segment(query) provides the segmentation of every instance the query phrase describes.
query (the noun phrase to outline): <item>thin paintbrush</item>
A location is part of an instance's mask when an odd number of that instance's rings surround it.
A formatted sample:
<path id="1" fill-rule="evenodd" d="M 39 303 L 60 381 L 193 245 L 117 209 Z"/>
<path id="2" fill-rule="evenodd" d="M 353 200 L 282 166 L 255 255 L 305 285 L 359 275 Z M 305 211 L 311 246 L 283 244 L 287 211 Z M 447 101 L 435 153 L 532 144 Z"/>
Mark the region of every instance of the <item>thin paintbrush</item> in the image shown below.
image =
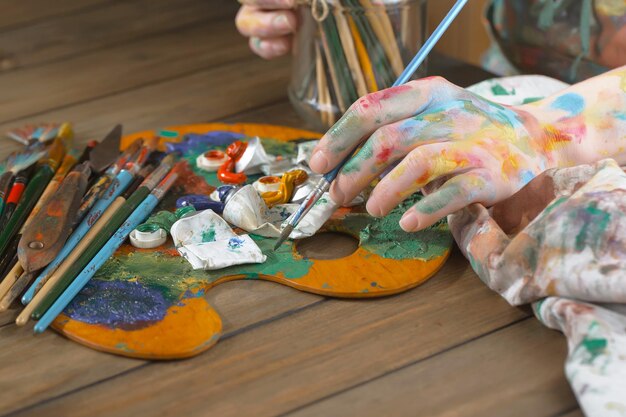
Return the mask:
<path id="1" fill-rule="evenodd" d="M 0 176 L 0 216 L 2 215 L 10 187 L 16 174 L 20 171 L 28 168 L 40 159 L 41 159 L 46 152 L 44 148 L 38 146 L 26 151 L 12 154 L 7 160 L 4 172 Z"/>
<path id="2" fill-rule="evenodd" d="M 11 187 L 6 199 L 6 203 L 0 224 L 0 230 L 3 230 L 8 223 L 17 205 L 20 201 L 23 193 L 27 185 L 31 175 L 34 170 L 32 166 L 24 170 L 18 172 Z"/>
<path id="3" fill-rule="evenodd" d="M 134 211 L 96 255 L 55 301 L 35 325 L 34 329 L 35 333 L 40 333 L 44 331 L 80 291 L 110 257 L 111 257 L 127 238 L 131 231 L 135 229 L 139 224 L 147 218 L 170 188 L 171 188 L 178 178 L 178 172 L 180 167 L 179 163 L 172 170 L 159 184 L 143 201 Z"/>
<path id="4" fill-rule="evenodd" d="M 301 204 L 297 210 L 289 219 L 286 226 L 283 229 L 274 249 L 275 250 L 287 239 L 293 230 L 321 197 L 329 189 L 332 182 L 337 176 L 347 161 L 351 159 L 355 152 L 354 152 L 347 157 L 334 169 L 323 176 L 314 189 Z M 458 0 L 409 64 L 395 82 L 392 86 L 398 86 L 407 82 L 423 62 L 433 48 L 462 9 L 466 4 L 468 0 Z"/>

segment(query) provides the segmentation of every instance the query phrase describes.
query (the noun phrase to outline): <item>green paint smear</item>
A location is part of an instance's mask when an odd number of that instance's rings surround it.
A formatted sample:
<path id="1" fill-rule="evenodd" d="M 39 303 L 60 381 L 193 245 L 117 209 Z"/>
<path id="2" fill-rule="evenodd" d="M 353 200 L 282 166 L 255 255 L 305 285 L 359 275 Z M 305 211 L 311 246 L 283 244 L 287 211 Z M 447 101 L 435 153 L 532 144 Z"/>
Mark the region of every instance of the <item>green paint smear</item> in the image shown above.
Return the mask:
<path id="1" fill-rule="evenodd" d="M 215 241 L 215 238 L 216 234 L 214 229 L 212 227 L 211 229 L 203 231 L 202 231 L 201 235 L 202 239 L 202 242 L 211 242 Z"/>
<path id="2" fill-rule="evenodd" d="M 145 252 L 134 252 L 109 259 L 93 278 L 104 281 L 132 281 L 136 280 L 145 286 L 157 290 L 162 293 L 165 298 L 171 302 L 178 300 L 185 292 L 214 282 L 225 276 L 242 275 L 249 279 L 257 279 L 261 275 L 277 276 L 281 272 L 286 279 L 299 279 L 308 273 L 313 263 L 307 259 L 295 259 L 293 255 L 292 244 L 288 242 L 282 245 L 274 252 L 275 239 L 251 235 L 267 257 L 267 261 L 262 264 L 252 264 L 238 265 L 213 271 L 194 270 L 186 259 L 182 257 L 169 255 L 159 251 Z"/>
<path id="3" fill-rule="evenodd" d="M 188 261 L 180 256 L 173 257 L 157 251 L 152 252 L 136 252 L 125 255 L 117 255 L 107 261 L 97 273 L 94 278 L 103 281 L 131 281 L 136 280 L 145 286 L 160 291 L 169 302 L 177 301 L 182 293 L 206 280 L 206 271 L 192 269 Z"/>
<path id="4" fill-rule="evenodd" d="M 593 242 L 593 246 L 597 248 L 598 241 L 605 233 L 607 227 L 610 221 L 610 214 L 598 208 L 596 202 L 594 202 L 585 209 L 587 220 L 576 237 L 575 244 L 575 248 L 578 252 L 584 250 L 588 243 Z"/>
<path id="5" fill-rule="evenodd" d="M 606 348 L 608 343 L 606 339 L 602 338 L 597 339 L 585 338 L 581 343 L 581 345 L 591 356 L 588 363 L 592 363 L 597 357 L 605 353 Z"/>
<path id="6" fill-rule="evenodd" d="M 497 83 L 491 87 L 491 89 L 492 93 L 497 96 L 505 96 L 514 95 L 515 93 L 515 89 L 509 92 L 501 85 Z"/>
<path id="7" fill-rule="evenodd" d="M 210 150 L 218 150 L 225 151 L 227 147 L 215 146 L 211 146 L 201 151 L 186 152 L 183 159 L 187 161 L 192 170 L 195 174 L 204 178 L 207 183 L 214 187 L 218 187 L 224 184 L 217 179 L 217 172 L 209 172 L 199 169 L 196 165 L 196 160 L 199 155 Z M 263 146 L 267 153 L 273 155 L 287 157 L 295 157 L 297 154 L 297 141 L 293 142 L 287 142 L 269 138 L 260 138 Z M 252 183 L 262 176 L 263 174 L 257 175 L 249 175 L 247 183 Z"/>
<path id="8" fill-rule="evenodd" d="M 399 222 L 403 214 L 412 206 L 424 197 L 416 193 L 393 210 L 390 214 L 382 218 L 374 218 L 365 214 L 347 215 L 344 225 L 348 227 L 349 231 L 359 235 L 361 247 L 382 257 L 392 259 L 413 259 L 430 260 L 443 255 L 451 247 L 452 237 L 448 228 L 447 222 L 443 220 L 428 228 L 419 232 L 407 233 L 400 228 Z"/>
<path id="9" fill-rule="evenodd" d="M 523 100 L 522 104 L 528 104 L 536 102 L 544 99 L 546 97 L 528 97 Z"/>

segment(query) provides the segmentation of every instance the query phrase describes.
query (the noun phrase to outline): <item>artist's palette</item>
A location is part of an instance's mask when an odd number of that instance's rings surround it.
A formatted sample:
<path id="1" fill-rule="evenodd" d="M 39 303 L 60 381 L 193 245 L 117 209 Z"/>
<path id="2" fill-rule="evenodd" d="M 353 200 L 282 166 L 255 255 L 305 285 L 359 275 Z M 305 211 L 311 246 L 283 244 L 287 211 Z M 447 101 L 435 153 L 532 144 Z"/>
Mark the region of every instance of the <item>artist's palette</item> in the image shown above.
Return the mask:
<path id="1" fill-rule="evenodd" d="M 346 233 L 360 239 L 359 248 L 349 256 L 328 260 L 304 258 L 298 251 L 298 244 L 290 241 L 282 245 L 276 252 L 271 251 L 276 240 L 252 235 L 268 259 L 265 263 L 235 266 L 215 271 L 193 270 L 188 262 L 178 254 L 171 241 L 155 250 L 137 249 L 125 243 L 104 266 L 53 324 L 54 328 L 71 339 L 96 349 L 127 356 L 154 359 L 182 358 L 195 355 L 211 347 L 219 338 L 222 326 L 220 317 L 205 299 L 204 294 L 218 283 L 240 279 L 263 279 L 290 286 L 299 290 L 335 297 L 376 297 L 398 293 L 417 286 L 435 273 L 445 262 L 452 244 L 452 238 L 444 222 L 416 234 L 406 234 L 397 226 L 401 215 L 411 202 L 382 219 L 375 219 L 366 214 L 363 206 L 339 209 L 321 230 Z M 204 133 L 215 130 L 241 133 L 249 137 L 259 136 L 268 152 L 276 155 L 293 156 L 296 149 L 295 140 L 320 138 L 317 133 L 284 127 L 253 124 L 205 124 L 167 128 L 181 136 L 191 133 Z M 194 160 L 205 149 L 188 151 L 183 157 L 189 162 L 189 169 L 158 208 L 174 210 L 174 199 L 185 194 L 209 194 L 217 184 L 215 176 L 197 169 Z M 155 132 L 141 132 L 124 138 L 122 148 L 140 137 L 154 137 Z"/>

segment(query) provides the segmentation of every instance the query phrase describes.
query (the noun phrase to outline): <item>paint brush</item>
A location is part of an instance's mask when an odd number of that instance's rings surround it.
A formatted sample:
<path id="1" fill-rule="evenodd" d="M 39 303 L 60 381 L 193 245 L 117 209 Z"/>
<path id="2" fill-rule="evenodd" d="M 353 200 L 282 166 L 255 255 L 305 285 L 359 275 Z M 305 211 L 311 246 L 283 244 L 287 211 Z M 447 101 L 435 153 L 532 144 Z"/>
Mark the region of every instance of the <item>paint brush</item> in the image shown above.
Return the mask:
<path id="1" fill-rule="evenodd" d="M 6 162 L 4 171 L 0 177 L 0 216 L 2 215 L 9 190 L 16 174 L 20 171 L 28 168 L 34 164 L 45 155 L 45 149 L 39 146 L 37 146 L 26 151 L 10 155 Z"/>
<path id="2" fill-rule="evenodd" d="M 178 173 L 181 168 L 183 163 L 179 163 L 172 170 L 154 189 L 132 213 L 115 233 L 72 282 L 59 296 L 43 315 L 35 325 L 34 330 L 35 333 L 40 333 L 44 331 L 65 308 L 102 266 L 115 252 L 123 243 L 131 232 L 149 216 L 163 197 L 178 179 Z"/>
<path id="3" fill-rule="evenodd" d="M 23 325 L 28 321 L 30 314 L 35 319 L 39 318 L 65 289 L 84 267 L 96 254 L 134 210 L 171 169 L 174 161 L 174 155 L 168 155 L 154 171 L 148 176 L 128 199 L 118 197 L 67 258 L 52 275 L 21 313 L 16 320 L 16 324 Z"/>
<path id="4" fill-rule="evenodd" d="M 21 227 L 34 206 L 43 192 L 48 183 L 52 178 L 65 153 L 64 144 L 59 140 L 55 140 L 49 150 L 48 156 L 38 163 L 35 173 L 25 189 L 21 201 L 16 207 L 15 211 L 6 225 L 0 233 L 0 253 L 4 254 L 8 246 Z"/>
<path id="5" fill-rule="evenodd" d="M 94 206 L 81 222 L 67 241 L 63 248 L 56 257 L 39 275 L 23 296 L 21 300 L 25 305 L 31 302 L 34 297 L 46 283 L 59 266 L 68 258 L 77 246 L 82 242 L 83 238 L 88 239 L 87 235 L 95 224 L 107 213 L 108 218 L 113 212 L 108 209 L 118 198 L 123 199 L 115 203 L 118 205 L 122 202 L 127 200 L 149 174 L 154 167 L 150 165 L 145 166 L 135 175 L 138 165 L 132 165 L 120 172 L 103 197 Z"/>
<path id="6" fill-rule="evenodd" d="M 6 201 L 2 218 L 0 222 L 0 229 L 4 229 L 12 216 L 15 208 L 21 199 L 23 193 L 27 185 L 32 172 L 34 171 L 32 166 L 17 173 L 8 195 Z"/>
<path id="7" fill-rule="evenodd" d="M 312 191 L 288 220 L 279 237 L 274 248 L 275 251 L 289 236 L 294 229 L 315 204 L 328 189 L 347 161 L 351 159 L 356 152 L 356 150 L 349 155 L 334 169 L 323 176 Z M 392 86 L 398 86 L 407 82 L 418 69 L 433 48 L 466 4 L 468 0 L 457 0 L 451 9 L 405 69 Z"/>

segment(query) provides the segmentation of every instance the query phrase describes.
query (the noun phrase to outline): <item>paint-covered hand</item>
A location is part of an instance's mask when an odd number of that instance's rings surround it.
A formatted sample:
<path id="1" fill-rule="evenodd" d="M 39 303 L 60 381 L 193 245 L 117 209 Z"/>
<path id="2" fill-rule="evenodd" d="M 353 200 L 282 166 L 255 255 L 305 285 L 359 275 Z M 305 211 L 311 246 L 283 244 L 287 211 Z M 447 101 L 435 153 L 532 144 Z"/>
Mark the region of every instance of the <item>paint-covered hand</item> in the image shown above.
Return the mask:
<path id="1" fill-rule="evenodd" d="M 328 172 L 336 166 L 362 141 L 364 146 L 344 167 L 331 188 L 331 196 L 340 204 L 348 202 L 373 181 L 391 169 L 374 188 L 367 204 L 367 211 L 374 216 L 383 216 L 414 192 L 421 189 L 428 195 L 404 214 L 400 224 L 405 231 L 420 230 L 472 203 L 481 203 L 490 206 L 514 194 L 534 177 L 548 168 L 571 166 L 611 157 L 622 163 L 626 163 L 626 68 L 622 68 L 580 83 L 554 96 L 523 106 L 502 106 L 475 95 L 439 77 L 419 80 L 368 95 L 358 100 L 326 134 L 315 149 L 310 162 L 311 169 L 319 173 Z"/>
<path id="2" fill-rule="evenodd" d="M 400 161 L 375 187 L 367 203 L 367 211 L 374 216 L 384 216 L 406 198 L 420 189 L 440 187 L 407 211 L 400 223 L 404 230 L 413 231 L 425 228 L 445 216 L 473 202 L 480 202 L 490 205 L 511 195 L 536 175 L 556 163 L 557 155 L 546 151 L 542 135 L 538 135 L 540 125 L 531 114 L 522 110 L 502 106 L 486 100 L 440 78 L 428 78 L 368 95 L 358 100 L 323 138 L 314 153 L 309 165 L 316 172 L 326 172 L 333 168 L 363 140 L 367 139 L 357 154 L 344 167 L 331 188 L 331 195 L 339 204 L 350 201 L 373 181 Z"/>
<path id="3" fill-rule="evenodd" d="M 294 9 L 296 0 L 239 0 L 242 4 L 236 18 L 236 26 L 241 34 L 250 38 L 249 43 L 253 52 L 266 59 L 272 59 L 287 54 L 291 48 L 292 36 L 297 26 L 297 21 Z"/>

